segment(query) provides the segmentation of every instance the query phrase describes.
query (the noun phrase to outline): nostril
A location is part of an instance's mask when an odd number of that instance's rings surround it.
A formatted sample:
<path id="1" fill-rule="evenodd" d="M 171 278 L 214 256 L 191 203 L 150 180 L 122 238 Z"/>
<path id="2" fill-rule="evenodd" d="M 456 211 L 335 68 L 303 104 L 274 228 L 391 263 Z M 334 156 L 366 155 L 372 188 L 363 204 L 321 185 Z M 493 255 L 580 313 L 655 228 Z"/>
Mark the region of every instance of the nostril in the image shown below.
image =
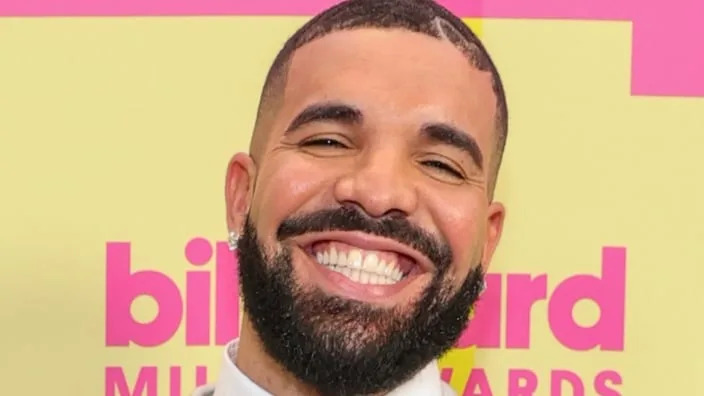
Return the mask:
<path id="1" fill-rule="evenodd" d="M 366 215 L 368 215 L 366 211 L 364 209 L 363 205 L 355 201 L 347 200 L 349 201 L 346 201 L 342 202 L 341 206 L 345 209 L 353 211 L 357 211 Z"/>
<path id="2" fill-rule="evenodd" d="M 384 213 L 383 217 L 395 219 L 405 218 L 409 215 L 407 213 L 399 209 L 391 209 Z"/>
<path id="3" fill-rule="evenodd" d="M 408 217 L 408 214 L 404 211 L 400 209 L 396 208 L 390 208 L 380 215 L 376 215 L 365 209 L 364 205 L 355 201 L 344 201 L 341 205 L 344 209 L 358 212 L 366 217 L 370 218 L 379 219 L 388 218 L 395 219 L 399 219 Z"/>

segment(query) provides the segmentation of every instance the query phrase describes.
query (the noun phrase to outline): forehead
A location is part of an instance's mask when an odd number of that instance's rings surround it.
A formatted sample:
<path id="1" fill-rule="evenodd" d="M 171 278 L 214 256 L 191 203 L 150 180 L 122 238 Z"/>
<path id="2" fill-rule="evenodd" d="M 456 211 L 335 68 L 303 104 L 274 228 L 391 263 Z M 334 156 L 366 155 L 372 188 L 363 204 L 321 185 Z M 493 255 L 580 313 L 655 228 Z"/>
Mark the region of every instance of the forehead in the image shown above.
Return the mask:
<path id="1" fill-rule="evenodd" d="M 491 74 L 474 68 L 466 56 L 450 42 L 421 34 L 399 29 L 356 29 L 331 33 L 307 44 L 295 51 L 290 63 L 280 116 L 290 120 L 299 111 L 310 104 L 321 101 L 342 101 L 357 106 L 365 115 L 365 120 L 385 122 L 421 123 L 431 121 L 449 122 L 471 132 L 486 153 L 494 137 L 496 106 L 496 98 L 492 89 Z"/>

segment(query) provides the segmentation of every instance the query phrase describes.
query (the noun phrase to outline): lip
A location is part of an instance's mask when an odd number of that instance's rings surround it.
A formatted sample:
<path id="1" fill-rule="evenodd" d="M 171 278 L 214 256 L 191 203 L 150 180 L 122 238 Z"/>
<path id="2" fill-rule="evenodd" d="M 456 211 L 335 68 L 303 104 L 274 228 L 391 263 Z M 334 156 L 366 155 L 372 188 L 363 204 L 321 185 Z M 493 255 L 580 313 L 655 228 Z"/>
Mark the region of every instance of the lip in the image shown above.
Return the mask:
<path id="1" fill-rule="evenodd" d="M 414 260 L 416 264 L 422 272 L 434 272 L 435 268 L 428 257 L 416 250 L 394 240 L 364 233 L 356 231 L 332 231 L 330 232 L 324 232 L 310 233 L 296 237 L 291 238 L 300 248 L 304 249 L 316 242 L 329 241 L 341 242 L 350 245 L 366 250 L 386 251 L 404 255 L 409 257 Z"/>

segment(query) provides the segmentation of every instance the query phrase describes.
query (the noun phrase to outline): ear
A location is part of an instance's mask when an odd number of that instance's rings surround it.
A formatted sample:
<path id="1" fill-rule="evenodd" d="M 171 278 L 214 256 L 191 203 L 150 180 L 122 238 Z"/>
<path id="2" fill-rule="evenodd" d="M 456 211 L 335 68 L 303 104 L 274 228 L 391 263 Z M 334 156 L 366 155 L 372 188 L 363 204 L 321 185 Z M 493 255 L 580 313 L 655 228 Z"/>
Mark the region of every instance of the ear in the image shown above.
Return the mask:
<path id="1" fill-rule="evenodd" d="M 486 240 L 482 255 L 482 271 L 486 273 L 489 267 L 494 253 L 499 243 L 501 237 L 506 211 L 504 205 L 498 202 L 491 202 L 487 212 L 487 219 Z"/>
<path id="2" fill-rule="evenodd" d="M 250 207 L 256 174 L 256 167 L 251 157 L 245 153 L 237 153 L 230 161 L 227 170 L 225 189 L 228 231 L 234 231 L 241 235 L 243 228 L 245 219 Z"/>

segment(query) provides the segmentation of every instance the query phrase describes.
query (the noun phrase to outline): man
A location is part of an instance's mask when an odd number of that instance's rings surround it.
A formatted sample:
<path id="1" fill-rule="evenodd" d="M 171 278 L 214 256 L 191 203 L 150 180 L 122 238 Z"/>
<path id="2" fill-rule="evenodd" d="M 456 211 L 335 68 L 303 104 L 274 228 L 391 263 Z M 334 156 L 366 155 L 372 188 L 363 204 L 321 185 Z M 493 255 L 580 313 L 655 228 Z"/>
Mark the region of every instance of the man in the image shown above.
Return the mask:
<path id="1" fill-rule="evenodd" d="M 289 39 L 273 63 L 264 85 L 249 154 L 236 154 L 229 164 L 226 185 L 227 220 L 232 248 L 237 248 L 244 312 L 240 339 L 227 346 L 217 384 L 198 389 L 195 395 L 378 395 L 429 396 L 453 394 L 441 380 L 435 360 L 454 345 L 467 323 L 469 311 L 483 289 L 483 278 L 500 238 L 505 209 L 492 198 L 507 132 L 507 110 L 500 77 L 481 43 L 462 21 L 430 0 L 353 0 L 339 4 L 313 18 Z"/>

